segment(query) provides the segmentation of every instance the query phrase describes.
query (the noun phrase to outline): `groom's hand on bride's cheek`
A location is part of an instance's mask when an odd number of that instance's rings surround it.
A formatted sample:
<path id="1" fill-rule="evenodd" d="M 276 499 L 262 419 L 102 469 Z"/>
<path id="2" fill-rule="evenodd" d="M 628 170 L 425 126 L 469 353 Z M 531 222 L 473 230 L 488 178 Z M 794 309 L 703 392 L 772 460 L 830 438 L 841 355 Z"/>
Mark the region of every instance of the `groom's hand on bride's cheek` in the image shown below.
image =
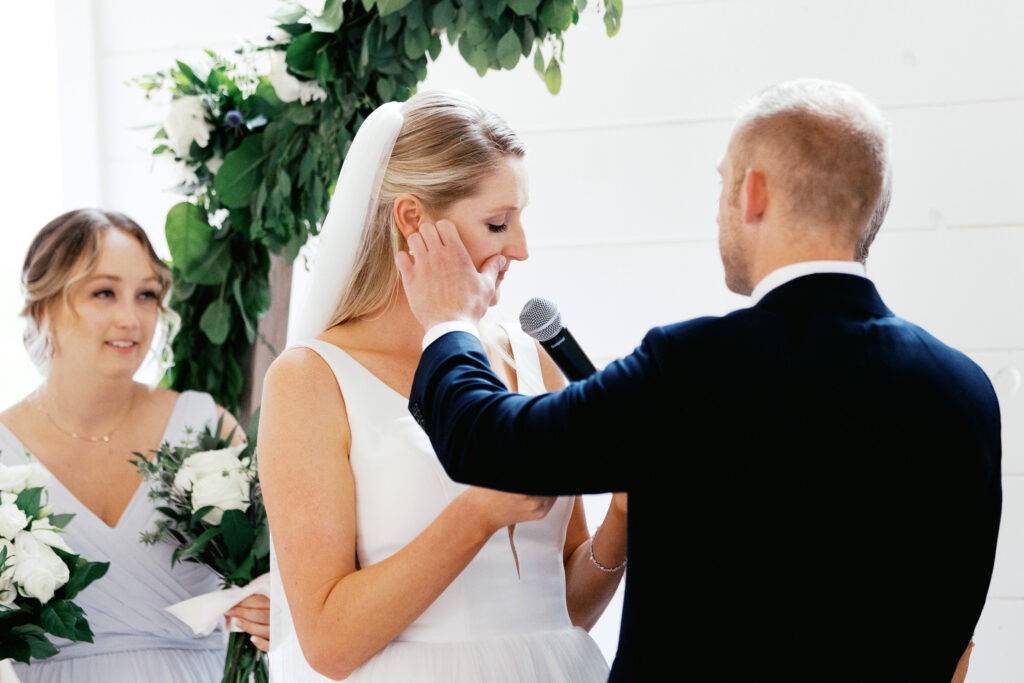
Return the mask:
<path id="1" fill-rule="evenodd" d="M 411 309 L 425 330 L 438 323 L 455 320 L 464 320 L 475 323 L 483 316 L 494 294 L 497 274 L 504 265 L 504 257 L 497 255 L 487 259 L 478 272 L 462 242 L 455 226 L 451 221 L 441 220 L 435 225 L 427 223 L 420 225 L 418 231 L 407 238 L 409 252 L 396 253 L 396 264 L 399 269 Z"/>

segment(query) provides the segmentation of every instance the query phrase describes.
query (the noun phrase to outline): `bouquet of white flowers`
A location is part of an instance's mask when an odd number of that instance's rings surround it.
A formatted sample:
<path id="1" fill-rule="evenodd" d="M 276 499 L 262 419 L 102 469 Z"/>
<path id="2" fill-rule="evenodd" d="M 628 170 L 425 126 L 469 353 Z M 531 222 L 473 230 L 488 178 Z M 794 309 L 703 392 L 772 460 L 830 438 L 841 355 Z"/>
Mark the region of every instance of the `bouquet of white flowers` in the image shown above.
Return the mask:
<path id="1" fill-rule="evenodd" d="M 74 514 L 53 514 L 53 506 L 46 503 L 46 487 L 51 476 L 39 463 L 30 460 L 27 464 L 10 466 L 0 465 L 0 660 L 9 659 L 29 663 L 31 658 L 42 659 L 56 655 L 59 649 L 49 640 L 50 635 L 74 641 L 93 642 L 93 637 L 84 612 L 72 599 L 84 588 L 104 575 L 109 567 L 109 562 L 89 562 L 74 553 L 60 536 Z"/>
<path id="2" fill-rule="evenodd" d="M 143 534 L 144 543 L 170 542 L 176 546 L 172 556 L 172 564 L 181 561 L 200 563 L 212 568 L 222 579 L 225 587 L 247 586 L 256 577 L 269 572 L 269 528 L 256 477 L 254 433 L 247 443 L 231 446 L 232 434 L 225 438 L 219 437 L 222 425 L 219 421 L 214 431 L 207 429 L 177 447 L 164 442 L 151 460 L 137 452 L 135 463 L 143 476 L 153 482 L 149 496 L 163 503 L 158 508 L 165 518 L 157 522 L 156 530 Z M 260 683 L 268 681 L 266 656 L 242 633 L 231 633 L 222 683 L 246 683 L 252 679 Z M 257 421 L 254 416 L 252 432 Z"/>

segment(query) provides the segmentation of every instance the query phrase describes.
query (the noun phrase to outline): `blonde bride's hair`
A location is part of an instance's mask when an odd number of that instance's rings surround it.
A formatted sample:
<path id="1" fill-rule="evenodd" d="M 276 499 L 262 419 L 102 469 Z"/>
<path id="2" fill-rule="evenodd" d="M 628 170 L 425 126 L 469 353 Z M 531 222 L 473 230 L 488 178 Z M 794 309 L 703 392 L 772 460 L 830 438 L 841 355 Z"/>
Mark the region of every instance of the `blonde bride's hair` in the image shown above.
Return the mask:
<path id="1" fill-rule="evenodd" d="M 353 269 L 330 323 L 332 327 L 378 310 L 392 298 L 400 286 L 400 277 L 393 259 L 396 253 L 407 248 L 405 240 L 394 222 L 394 201 L 400 194 L 410 194 L 418 198 L 433 216 L 442 213 L 454 203 L 477 192 L 481 181 L 489 175 L 505 156 L 523 157 L 526 147 L 505 121 L 467 96 L 453 91 L 432 91 L 416 95 L 402 106 L 404 121 L 383 176 L 377 209 L 361 240 Z"/>

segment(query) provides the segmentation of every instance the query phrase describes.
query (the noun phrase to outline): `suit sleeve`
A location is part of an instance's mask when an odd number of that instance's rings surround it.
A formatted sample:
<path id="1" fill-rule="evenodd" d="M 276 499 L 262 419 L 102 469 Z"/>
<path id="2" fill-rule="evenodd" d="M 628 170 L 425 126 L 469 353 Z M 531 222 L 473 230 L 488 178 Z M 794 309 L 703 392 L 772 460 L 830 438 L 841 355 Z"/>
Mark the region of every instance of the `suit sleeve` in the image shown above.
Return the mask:
<path id="1" fill-rule="evenodd" d="M 654 329 L 634 353 L 613 363 L 587 380 L 576 382 L 561 391 L 530 397 L 508 392 L 492 370 L 478 338 L 458 331 L 440 337 L 424 351 L 416 374 L 410 401 L 410 410 L 427 433 L 444 468 L 454 480 L 470 484 L 537 495 L 559 495 L 629 490 L 632 482 L 657 421 L 662 377 L 650 345 L 659 332 Z"/>

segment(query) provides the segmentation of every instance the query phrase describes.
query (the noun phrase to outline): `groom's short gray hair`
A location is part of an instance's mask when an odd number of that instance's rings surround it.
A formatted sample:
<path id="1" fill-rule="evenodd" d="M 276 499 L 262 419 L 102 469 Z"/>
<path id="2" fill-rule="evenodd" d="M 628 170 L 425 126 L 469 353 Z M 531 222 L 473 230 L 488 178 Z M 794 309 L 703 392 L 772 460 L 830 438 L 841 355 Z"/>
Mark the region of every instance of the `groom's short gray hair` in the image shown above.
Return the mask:
<path id="1" fill-rule="evenodd" d="M 743 109 L 735 125 L 731 146 L 737 163 L 746 168 L 755 159 L 766 161 L 777 175 L 773 180 L 784 190 L 792 216 L 804 224 L 817 224 L 848 229 L 850 238 L 855 239 L 858 258 L 863 260 L 886 214 L 891 187 L 890 139 L 888 123 L 878 108 L 852 87 L 841 83 L 815 79 L 800 79 L 779 84 L 762 92 Z"/>

